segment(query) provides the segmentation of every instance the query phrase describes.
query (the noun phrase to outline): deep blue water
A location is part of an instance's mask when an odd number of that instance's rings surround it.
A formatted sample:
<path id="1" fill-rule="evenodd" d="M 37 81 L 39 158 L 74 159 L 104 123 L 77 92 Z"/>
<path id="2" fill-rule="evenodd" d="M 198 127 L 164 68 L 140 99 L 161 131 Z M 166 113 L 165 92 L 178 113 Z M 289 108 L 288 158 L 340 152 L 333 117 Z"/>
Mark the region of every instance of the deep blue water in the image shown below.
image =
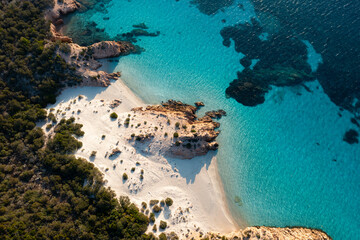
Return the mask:
<path id="1" fill-rule="evenodd" d="M 123 57 L 114 62 L 103 61 L 105 71 L 122 71 L 122 78 L 131 89 L 147 103 L 157 103 L 169 99 L 177 99 L 190 104 L 202 100 L 207 106 L 201 110 L 224 109 L 229 115 L 221 120 L 218 156 L 219 171 L 222 178 L 230 209 L 239 223 L 247 225 L 291 226 L 303 226 L 322 229 L 335 239 L 349 239 L 349 236 L 360 236 L 360 144 L 350 145 L 342 140 L 345 131 L 353 127 L 349 119 L 354 115 L 346 110 L 341 111 L 329 98 L 318 81 L 309 82 L 305 84 L 311 91 L 306 90 L 303 86 L 285 87 L 274 87 L 267 95 L 264 103 L 255 107 L 245 107 L 234 100 L 225 96 L 225 90 L 236 76 L 236 71 L 242 70 L 239 60 L 243 55 L 223 46 L 223 40 L 219 32 L 225 26 L 245 22 L 256 15 L 252 5 L 249 1 L 239 1 L 212 15 L 202 14 L 196 6 L 184 0 L 178 2 L 166 0 L 151 1 L 141 0 L 116 0 L 106 5 L 106 11 L 92 10 L 74 15 L 68 22 L 66 33 L 73 35 L 80 35 L 77 23 L 81 21 L 93 21 L 110 37 L 133 30 L 132 25 L 144 22 L 149 27 L 148 31 L 160 31 L 160 37 L 139 37 L 137 44 L 146 50 L 140 54 Z M 307 40 L 303 39 L 308 49 L 308 61 L 314 71 L 322 60 Z M 241 198 L 241 203 L 234 201 Z M 239 2 L 243 8 L 239 8 Z"/>

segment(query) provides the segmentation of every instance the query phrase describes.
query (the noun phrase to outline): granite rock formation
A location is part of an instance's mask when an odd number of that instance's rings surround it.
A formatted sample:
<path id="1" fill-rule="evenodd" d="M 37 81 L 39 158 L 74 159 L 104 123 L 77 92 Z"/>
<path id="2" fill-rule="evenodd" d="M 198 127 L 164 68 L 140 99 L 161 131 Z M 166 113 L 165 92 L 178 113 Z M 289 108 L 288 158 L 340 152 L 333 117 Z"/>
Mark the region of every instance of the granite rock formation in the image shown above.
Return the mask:
<path id="1" fill-rule="evenodd" d="M 329 240 L 333 239 L 324 232 L 320 230 L 306 228 L 300 227 L 287 228 L 266 227 L 262 226 L 260 227 L 248 227 L 243 230 L 236 232 L 231 233 L 224 236 L 219 234 L 207 234 L 206 238 L 210 240 L 218 240 L 222 239 L 235 240 L 256 240 L 254 239 L 263 240 L 271 239 L 282 240 L 310 240 L 308 239 L 315 240 Z"/>
<path id="2" fill-rule="evenodd" d="M 141 114 L 141 118 L 147 119 L 147 124 L 141 128 L 141 132 L 136 130 L 129 139 L 131 141 L 140 148 L 150 150 L 148 153 L 154 154 L 160 152 L 166 156 L 184 159 L 190 159 L 196 156 L 204 155 L 212 150 L 217 150 L 218 146 L 216 139 L 220 132 L 215 130 L 221 125 L 217 122 L 213 121 L 210 117 L 198 118 L 196 114 L 197 108 L 194 106 L 188 105 L 178 101 L 170 100 L 160 105 L 149 106 L 145 108 L 135 108 L 133 110 L 136 115 Z M 155 120 L 159 125 L 153 123 Z"/>

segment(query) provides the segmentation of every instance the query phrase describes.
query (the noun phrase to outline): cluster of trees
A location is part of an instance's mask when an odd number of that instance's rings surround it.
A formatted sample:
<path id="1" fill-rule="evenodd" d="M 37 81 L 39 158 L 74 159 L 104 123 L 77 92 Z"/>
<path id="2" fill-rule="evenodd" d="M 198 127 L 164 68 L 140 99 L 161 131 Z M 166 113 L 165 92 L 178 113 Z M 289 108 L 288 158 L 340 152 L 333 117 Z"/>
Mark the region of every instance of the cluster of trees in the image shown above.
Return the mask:
<path id="1" fill-rule="evenodd" d="M 45 8 L 49 6 L 51 0 L 15 1 L 6 0 L 0 2 L 0 76 L 14 90 L 20 91 L 34 103 L 38 103 L 43 106 L 49 102 L 55 103 L 56 94 L 65 84 L 70 86 L 79 82 L 80 78 L 74 74 L 74 69 L 70 69 L 65 62 L 60 56 L 54 56 L 54 52 L 59 44 L 53 44 L 46 46 L 46 39 L 50 36 L 49 23 L 45 21 L 43 12 Z"/>
<path id="2" fill-rule="evenodd" d="M 14 1 L 2 0 L 0 4 L 0 233 L 1 239 L 154 239 L 154 236 L 144 234 L 149 223 L 148 217 L 139 212 L 138 208 L 125 197 L 118 200 L 110 189 L 106 188 L 100 172 L 91 163 L 68 154 L 82 145 L 72 136 L 82 136 L 81 125 L 74 124 L 74 119 L 62 120 L 54 128 L 55 136 L 46 146 L 43 132 L 35 123 L 46 118 L 46 112 L 41 108 L 46 104 L 54 102 L 56 95 L 61 87 L 77 83 L 79 79 L 62 59 L 54 54 L 57 46 L 44 40 L 48 37 L 49 25 L 44 21 L 43 12 L 50 0 Z"/>

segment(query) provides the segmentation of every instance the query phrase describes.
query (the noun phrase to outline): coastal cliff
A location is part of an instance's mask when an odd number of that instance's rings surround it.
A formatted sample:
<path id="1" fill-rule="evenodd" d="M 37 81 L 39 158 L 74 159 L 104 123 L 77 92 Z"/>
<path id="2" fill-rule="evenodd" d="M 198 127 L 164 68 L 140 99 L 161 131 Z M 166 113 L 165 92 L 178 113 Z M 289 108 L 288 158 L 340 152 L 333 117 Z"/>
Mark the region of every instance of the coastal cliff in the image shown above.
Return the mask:
<path id="1" fill-rule="evenodd" d="M 224 239 L 223 237 L 229 240 L 250 240 L 257 239 L 264 240 L 268 239 L 287 240 L 329 240 L 333 239 L 324 232 L 320 230 L 299 227 L 289 228 L 284 228 L 266 227 L 263 226 L 259 227 L 248 227 L 243 230 L 224 235 L 214 234 L 208 234 L 205 239 L 213 240 Z"/>

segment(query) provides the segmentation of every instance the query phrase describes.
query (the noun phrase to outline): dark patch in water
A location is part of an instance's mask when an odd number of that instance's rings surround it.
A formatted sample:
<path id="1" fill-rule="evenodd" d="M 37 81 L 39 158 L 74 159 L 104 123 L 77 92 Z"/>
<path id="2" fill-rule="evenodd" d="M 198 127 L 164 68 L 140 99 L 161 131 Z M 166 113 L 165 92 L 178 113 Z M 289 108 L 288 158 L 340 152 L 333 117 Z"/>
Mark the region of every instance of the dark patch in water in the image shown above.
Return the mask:
<path id="1" fill-rule="evenodd" d="M 247 24 L 223 28 L 225 32 L 234 31 L 231 35 L 222 33 L 224 40 L 224 45 L 229 47 L 230 43 L 229 38 L 233 38 L 236 44 L 235 51 L 240 51 L 252 58 L 249 53 L 256 55 L 263 50 L 270 55 L 276 55 L 280 51 L 285 52 L 289 50 L 294 52 L 290 45 L 282 45 L 278 40 L 284 38 L 294 38 L 308 40 L 314 47 L 316 51 L 322 55 L 323 63 L 319 65 L 316 75 L 325 92 L 335 104 L 355 113 L 360 114 L 360 100 L 355 105 L 356 99 L 360 99 L 360 17 L 359 13 L 360 5 L 360 1 L 336 0 L 307 0 L 299 1 L 277 0 L 252 0 L 257 15 L 261 21 L 265 32 L 269 33 L 274 45 L 264 45 L 257 36 L 260 34 L 260 27 L 256 23 L 252 28 Z M 304 52 L 304 47 L 297 49 Z M 282 65 L 283 63 L 277 62 Z"/>
<path id="2" fill-rule="evenodd" d="M 211 15 L 215 14 L 220 10 L 232 5 L 234 1 L 235 0 L 192 0 L 191 3 L 195 5 L 201 12 L 207 15 Z"/>
<path id="3" fill-rule="evenodd" d="M 71 26 L 67 26 L 64 31 L 64 34 L 72 38 L 74 42 L 82 46 L 87 46 L 97 42 L 104 41 L 129 41 L 135 43 L 140 40 L 139 37 L 144 36 L 151 37 L 155 37 L 160 35 L 160 31 L 152 32 L 147 31 L 148 27 L 143 23 L 137 23 L 133 25 L 133 30 L 129 32 L 119 33 L 114 37 L 110 37 L 106 32 L 104 28 L 98 28 L 96 22 L 90 21 L 82 16 L 85 12 L 90 11 L 98 12 L 107 13 L 106 9 L 107 5 L 112 0 L 105 0 L 99 1 L 92 0 L 88 1 L 81 1 L 82 7 L 79 11 L 74 14 L 70 14 L 69 16 L 65 17 L 66 25 L 67 25 L 73 17 L 75 21 L 71 22 Z M 104 17 L 103 20 L 109 20 L 109 17 Z"/>
<path id="4" fill-rule="evenodd" d="M 351 129 L 347 131 L 344 136 L 343 140 L 348 143 L 351 144 L 359 143 L 358 136 L 359 138 L 359 133 L 353 129 Z"/>
<path id="5" fill-rule="evenodd" d="M 266 13 L 278 19 L 282 27 L 291 34 L 295 32 L 300 38 L 308 40 L 314 47 L 317 52 L 321 53 L 324 63 L 320 65 L 317 72 L 317 77 L 325 92 L 334 103 L 347 109 L 354 112 L 359 111 L 360 105 L 356 106 L 352 105 L 354 98 L 360 99 L 360 17 L 359 13 L 360 5 L 360 1 L 336 0 L 305 0 L 299 1 L 277 0 L 252 0 L 257 14 Z"/>
<path id="6" fill-rule="evenodd" d="M 229 48 L 232 39 L 235 43 L 235 51 L 245 54 L 245 58 L 241 59 L 240 62 L 245 68 L 243 72 L 237 72 L 238 78 L 234 80 L 226 90 L 226 94 L 246 106 L 255 106 L 265 101 L 264 95 L 271 89 L 270 85 L 281 86 L 292 86 L 303 83 L 303 81 L 309 81 L 315 79 L 311 72 L 311 68 L 307 62 L 307 49 L 305 44 L 295 35 L 290 36 L 285 32 L 280 31 L 263 41 L 259 37 L 263 30 L 258 21 L 252 18 L 252 23 L 240 24 L 223 28 L 220 33 L 224 39 L 223 44 Z M 251 59 L 260 59 L 252 69 L 249 68 L 251 64 Z"/>

